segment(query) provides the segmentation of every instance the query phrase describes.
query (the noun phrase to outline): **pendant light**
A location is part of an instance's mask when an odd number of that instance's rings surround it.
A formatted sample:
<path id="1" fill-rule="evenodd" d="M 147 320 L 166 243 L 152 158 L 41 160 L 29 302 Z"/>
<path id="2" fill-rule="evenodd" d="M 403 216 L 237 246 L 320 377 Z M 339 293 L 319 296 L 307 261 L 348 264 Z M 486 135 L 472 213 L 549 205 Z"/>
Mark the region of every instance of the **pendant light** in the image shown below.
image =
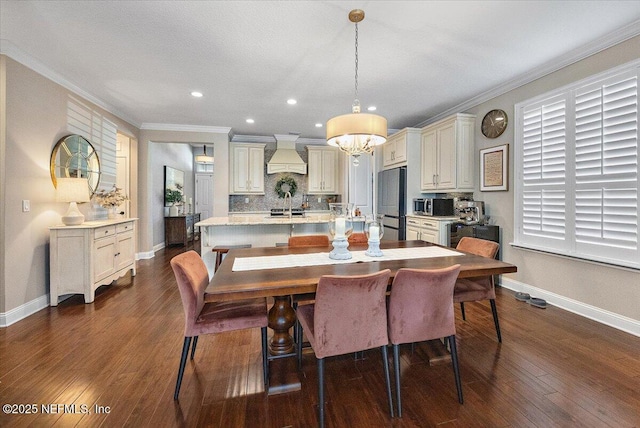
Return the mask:
<path id="1" fill-rule="evenodd" d="M 214 157 L 212 156 L 207 156 L 206 147 L 204 144 L 203 149 L 203 155 L 196 155 L 195 158 L 196 163 L 209 164 L 213 164 L 214 162 Z"/>
<path id="2" fill-rule="evenodd" d="M 363 153 L 371 153 L 375 147 L 386 142 L 387 134 L 387 120 L 382 116 L 360 112 L 360 103 L 358 99 L 358 25 L 365 17 L 364 10 L 354 9 L 349 14 L 349 20 L 355 24 L 355 98 L 352 108 L 352 113 L 334 117 L 327 122 L 327 143 L 338 148 L 349 155 L 355 157 L 354 164 L 358 164 L 357 157 Z"/>

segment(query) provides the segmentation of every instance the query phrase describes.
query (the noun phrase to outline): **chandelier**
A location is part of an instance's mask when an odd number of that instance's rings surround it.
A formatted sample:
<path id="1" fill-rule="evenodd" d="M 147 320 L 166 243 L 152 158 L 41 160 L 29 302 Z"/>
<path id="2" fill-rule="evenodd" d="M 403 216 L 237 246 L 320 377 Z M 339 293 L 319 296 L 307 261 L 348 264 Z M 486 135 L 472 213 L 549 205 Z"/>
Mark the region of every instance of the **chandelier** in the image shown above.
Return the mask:
<path id="1" fill-rule="evenodd" d="M 360 103 L 358 99 L 358 23 L 364 19 L 364 11 L 356 9 L 349 12 L 349 20 L 355 24 L 355 99 L 352 106 L 352 113 L 334 117 L 327 122 L 327 143 L 338 148 L 347 154 L 355 157 L 354 164 L 358 164 L 357 156 L 364 153 L 372 153 L 374 147 L 386 143 L 387 131 L 387 120 L 382 116 L 371 114 L 361 113 Z"/>
<path id="2" fill-rule="evenodd" d="M 209 164 L 213 164 L 214 162 L 214 157 L 212 156 L 208 156 L 206 150 L 206 145 L 204 145 L 203 148 L 203 155 L 196 155 L 195 158 L 196 163 Z"/>

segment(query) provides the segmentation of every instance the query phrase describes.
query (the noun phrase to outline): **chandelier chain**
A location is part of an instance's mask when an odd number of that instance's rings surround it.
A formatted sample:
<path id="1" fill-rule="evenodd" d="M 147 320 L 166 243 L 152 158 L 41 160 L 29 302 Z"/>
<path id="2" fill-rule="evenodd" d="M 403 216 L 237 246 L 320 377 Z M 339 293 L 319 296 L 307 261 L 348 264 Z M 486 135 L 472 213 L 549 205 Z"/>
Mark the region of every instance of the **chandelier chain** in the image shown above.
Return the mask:
<path id="1" fill-rule="evenodd" d="M 358 100 L 358 24 L 356 21 L 355 26 L 355 99 Z"/>

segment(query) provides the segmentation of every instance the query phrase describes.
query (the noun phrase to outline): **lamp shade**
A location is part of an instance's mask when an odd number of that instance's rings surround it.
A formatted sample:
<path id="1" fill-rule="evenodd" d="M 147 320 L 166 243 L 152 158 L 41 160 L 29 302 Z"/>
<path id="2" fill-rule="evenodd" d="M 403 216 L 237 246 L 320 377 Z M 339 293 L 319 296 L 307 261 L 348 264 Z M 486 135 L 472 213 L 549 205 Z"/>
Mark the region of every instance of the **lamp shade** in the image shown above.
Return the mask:
<path id="1" fill-rule="evenodd" d="M 89 202 L 90 198 L 88 180 L 85 178 L 58 178 L 57 183 L 57 189 L 56 198 L 58 202 Z"/>
<path id="2" fill-rule="evenodd" d="M 342 150 L 350 154 L 368 153 L 376 146 L 386 142 L 387 134 L 387 119 L 378 115 L 363 113 L 352 113 L 334 117 L 327 122 L 327 144 L 338 147 Z"/>

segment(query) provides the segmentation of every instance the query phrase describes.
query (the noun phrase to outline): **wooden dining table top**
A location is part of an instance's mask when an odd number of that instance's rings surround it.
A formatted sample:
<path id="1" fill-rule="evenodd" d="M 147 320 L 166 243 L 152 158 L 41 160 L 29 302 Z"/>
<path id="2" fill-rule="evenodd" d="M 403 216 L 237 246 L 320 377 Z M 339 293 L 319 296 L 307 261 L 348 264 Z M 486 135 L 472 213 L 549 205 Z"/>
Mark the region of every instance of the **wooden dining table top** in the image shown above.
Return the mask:
<path id="1" fill-rule="evenodd" d="M 230 250 L 213 276 L 205 292 L 205 301 L 228 301 L 259 297 L 267 297 L 314 293 L 321 275 L 360 275 L 374 273 L 384 269 L 391 269 L 390 285 L 398 269 L 404 268 L 425 269 L 443 268 L 456 264 L 461 264 L 460 278 L 465 278 L 517 272 L 517 266 L 502 261 L 475 255 L 452 249 L 462 255 L 440 257 L 418 258 L 399 260 L 392 260 L 361 262 L 354 263 L 239 271 L 232 271 L 235 258 L 246 257 L 277 256 L 281 255 L 329 252 L 333 247 L 329 246 L 316 247 L 260 247 Z M 437 245 L 422 241 L 381 241 L 380 249 L 424 247 Z M 349 246 L 350 251 L 367 250 L 367 244 Z"/>

